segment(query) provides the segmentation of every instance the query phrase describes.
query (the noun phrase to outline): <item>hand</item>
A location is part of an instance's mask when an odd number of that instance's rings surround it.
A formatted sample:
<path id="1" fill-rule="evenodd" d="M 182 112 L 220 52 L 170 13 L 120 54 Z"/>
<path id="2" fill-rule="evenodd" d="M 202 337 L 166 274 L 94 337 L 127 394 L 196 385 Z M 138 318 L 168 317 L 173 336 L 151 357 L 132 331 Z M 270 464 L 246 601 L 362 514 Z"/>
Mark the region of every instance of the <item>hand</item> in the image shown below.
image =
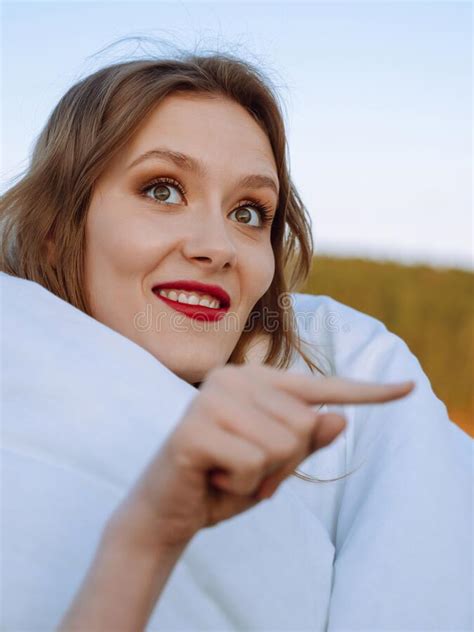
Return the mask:
<path id="1" fill-rule="evenodd" d="M 172 549 L 185 546 L 200 529 L 214 525 L 252 507 L 265 497 L 269 497 L 303 460 L 315 451 L 331 443 L 345 428 L 345 418 L 335 413 L 318 414 L 311 406 L 326 404 L 380 403 L 406 396 L 413 388 L 414 382 L 387 385 L 292 373 L 263 365 L 229 365 L 211 371 L 175 429 L 149 464 L 117 512 L 115 517 L 126 523 L 130 537 L 150 550 L 155 547 Z"/>

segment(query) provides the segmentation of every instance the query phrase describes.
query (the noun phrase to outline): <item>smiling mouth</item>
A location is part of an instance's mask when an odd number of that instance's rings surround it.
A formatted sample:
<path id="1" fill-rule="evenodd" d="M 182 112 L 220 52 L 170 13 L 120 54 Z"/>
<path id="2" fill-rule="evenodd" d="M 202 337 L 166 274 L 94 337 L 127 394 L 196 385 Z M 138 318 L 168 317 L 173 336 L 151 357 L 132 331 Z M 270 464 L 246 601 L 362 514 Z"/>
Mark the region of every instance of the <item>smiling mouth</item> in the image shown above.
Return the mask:
<path id="1" fill-rule="evenodd" d="M 220 300 L 208 294 L 193 292 L 185 292 L 178 290 L 161 289 L 157 288 L 154 292 L 167 298 L 172 301 L 182 303 L 180 304 L 198 305 L 202 307 L 208 307 L 212 309 L 217 309 L 221 307 L 221 303 Z"/>
<path id="2" fill-rule="evenodd" d="M 181 313 L 190 318 L 203 321 L 217 321 L 224 317 L 229 307 L 221 307 L 219 300 L 213 297 L 195 292 L 184 292 L 180 291 L 166 290 L 155 288 L 153 292 L 155 296 L 176 311 Z"/>

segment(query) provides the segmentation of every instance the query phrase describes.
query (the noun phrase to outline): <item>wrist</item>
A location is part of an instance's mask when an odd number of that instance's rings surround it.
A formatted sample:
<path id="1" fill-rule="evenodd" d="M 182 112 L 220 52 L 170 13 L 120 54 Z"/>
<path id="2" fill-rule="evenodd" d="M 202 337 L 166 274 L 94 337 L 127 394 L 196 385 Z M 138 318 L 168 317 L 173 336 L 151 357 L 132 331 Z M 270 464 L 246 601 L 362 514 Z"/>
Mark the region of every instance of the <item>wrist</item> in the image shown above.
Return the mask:
<path id="1" fill-rule="evenodd" d="M 133 503 L 126 501 L 115 510 L 108 520 L 103 533 L 103 538 L 116 546 L 120 546 L 127 550 L 132 551 L 136 554 L 142 554 L 146 556 L 157 557 L 179 558 L 191 540 L 193 536 L 182 539 L 172 541 L 161 533 L 157 519 L 147 507 L 139 503 Z"/>
<path id="2" fill-rule="evenodd" d="M 131 523 L 121 512 L 114 512 L 105 527 L 93 561 L 79 590 L 64 617 L 59 628 L 61 632 L 73 629 L 94 631 L 109 630 L 120 630 L 124 632 L 144 630 L 149 617 L 186 545 L 184 542 L 178 546 L 163 546 L 158 540 L 151 547 L 151 540 L 145 541 L 142 534 L 137 538 L 136 526 L 131 529 Z"/>

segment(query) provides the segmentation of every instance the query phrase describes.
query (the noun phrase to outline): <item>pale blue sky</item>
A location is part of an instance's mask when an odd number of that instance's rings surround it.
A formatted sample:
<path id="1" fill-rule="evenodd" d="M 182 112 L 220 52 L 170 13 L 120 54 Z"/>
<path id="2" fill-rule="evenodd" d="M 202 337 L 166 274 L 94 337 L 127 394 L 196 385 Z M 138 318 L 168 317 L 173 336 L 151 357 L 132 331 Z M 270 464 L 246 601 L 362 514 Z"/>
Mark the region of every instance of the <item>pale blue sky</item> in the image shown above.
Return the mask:
<path id="1" fill-rule="evenodd" d="M 99 50 L 121 37 L 137 35 L 154 36 L 185 46 L 229 50 L 259 64 L 277 83 L 286 107 L 292 175 L 313 219 L 316 251 L 465 267 L 472 267 L 472 8 L 470 2 L 382 2 L 222 2 L 208 3 L 192 1 L 158 2 L 76 2 L 5 2 L 2 8 L 2 191 L 10 179 L 26 166 L 33 143 L 58 99 L 75 81 L 104 65 L 135 55 L 133 42 L 99 54 Z"/>

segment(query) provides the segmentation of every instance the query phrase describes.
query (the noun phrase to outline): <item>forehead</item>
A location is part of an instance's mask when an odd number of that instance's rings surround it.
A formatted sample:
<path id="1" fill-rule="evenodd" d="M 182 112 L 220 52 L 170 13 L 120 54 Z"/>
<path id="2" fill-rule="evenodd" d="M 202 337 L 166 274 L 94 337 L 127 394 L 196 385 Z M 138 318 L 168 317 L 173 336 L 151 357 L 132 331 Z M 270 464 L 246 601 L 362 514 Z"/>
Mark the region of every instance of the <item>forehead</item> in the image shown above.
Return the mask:
<path id="1" fill-rule="evenodd" d="M 129 163 L 144 153 L 152 150 L 158 146 L 166 146 L 177 152 L 196 157 L 209 172 L 257 170 L 277 179 L 276 165 L 269 139 L 251 115 L 239 104 L 227 98 L 218 96 L 174 94 L 164 99 L 142 124 L 126 148 L 126 159 Z"/>

